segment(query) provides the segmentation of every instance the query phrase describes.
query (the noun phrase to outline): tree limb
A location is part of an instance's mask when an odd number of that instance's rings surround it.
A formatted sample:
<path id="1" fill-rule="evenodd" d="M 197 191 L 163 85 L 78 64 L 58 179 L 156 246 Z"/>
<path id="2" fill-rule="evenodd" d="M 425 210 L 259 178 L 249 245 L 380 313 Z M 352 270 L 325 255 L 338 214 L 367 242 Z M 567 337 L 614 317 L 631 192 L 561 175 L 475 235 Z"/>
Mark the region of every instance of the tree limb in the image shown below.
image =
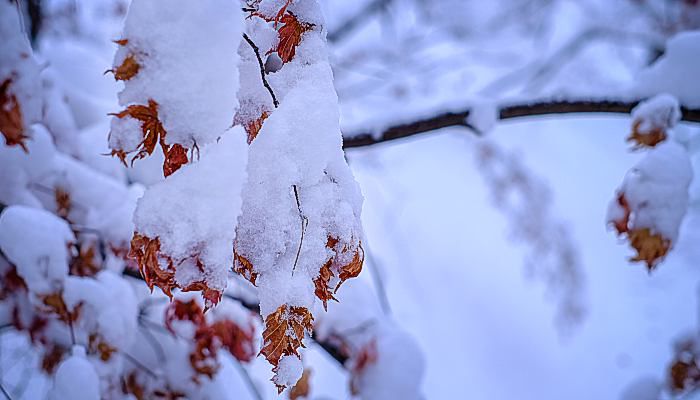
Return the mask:
<path id="1" fill-rule="evenodd" d="M 613 113 L 628 114 L 641 100 L 628 102 L 607 100 L 555 100 L 505 105 L 498 108 L 498 119 L 503 120 L 533 116 L 576 113 Z M 419 119 L 412 122 L 399 124 L 385 128 L 376 133 L 366 132 L 352 133 L 345 135 L 343 148 L 349 148 L 362 147 L 399 139 L 448 127 L 469 127 L 466 121 L 470 113 L 470 108 L 461 111 L 440 113 L 433 116 Z M 700 108 L 693 108 L 681 107 L 682 121 L 693 122 L 700 122 Z"/>

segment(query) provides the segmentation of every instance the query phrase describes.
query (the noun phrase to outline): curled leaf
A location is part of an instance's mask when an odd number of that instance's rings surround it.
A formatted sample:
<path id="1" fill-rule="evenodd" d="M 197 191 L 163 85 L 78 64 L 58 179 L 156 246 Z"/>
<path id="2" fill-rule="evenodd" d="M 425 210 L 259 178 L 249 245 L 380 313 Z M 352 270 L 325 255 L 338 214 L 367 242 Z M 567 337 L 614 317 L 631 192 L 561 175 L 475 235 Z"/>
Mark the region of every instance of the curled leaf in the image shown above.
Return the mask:
<path id="1" fill-rule="evenodd" d="M 180 167 L 188 162 L 187 151 L 184 147 L 179 144 L 174 144 L 168 148 L 164 148 L 165 158 L 163 166 L 163 172 L 165 177 L 169 176 L 180 168 Z"/>
<path id="2" fill-rule="evenodd" d="M 255 286 L 258 274 L 254 269 L 253 265 L 248 259 L 237 253 L 234 248 L 234 264 L 233 269 L 236 273 L 240 275 L 250 282 Z"/>
<path id="3" fill-rule="evenodd" d="M 128 55 L 121 64 L 114 69 L 107 71 L 113 73 L 115 80 L 122 81 L 126 81 L 134 77 L 138 73 L 140 66 L 133 55 Z"/>
<path id="4" fill-rule="evenodd" d="M 131 249 L 129 253 L 129 257 L 136 260 L 140 272 L 152 292 L 154 286 L 158 286 L 166 295 L 172 299 L 172 290 L 178 286 L 175 282 L 173 265 L 172 261 L 167 257 L 163 257 L 167 266 L 166 269 L 162 269 L 159 260 L 160 256 L 160 242 L 159 238 L 152 239 L 135 232 L 131 242 Z"/>
<path id="5" fill-rule="evenodd" d="M 361 242 L 359 242 L 358 247 L 354 250 L 354 254 L 352 260 L 348 263 L 340 267 L 339 281 L 333 293 L 337 292 L 341 285 L 348 279 L 354 278 L 358 276 L 361 272 L 364 260 L 364 251 L 362 247 Z"/>
<path id="6" fill-rule="evenodd" d="M 167 134 L 159 118 L 158 111 L 158 103 L 153 100 L 149 100 L 147 105 L 143 105 L 137 104 L 128 106 L 126 109 L 113 115 L 118 118 L 133 118 L 140 122 L 143 138 L 137 147 L 138 152 L 131 160 L 132 166 L 135 160 L 140 159 L 152 154 L 157 144 L 160 144 L 165 158 L 163 168 L 164 176 L 167 177 L 188 162 L 187 155 L 187 149 L 179 144 L 168 145 L 164 140 Z M 116 156 L 124 163 L 126 158 L 126 151 L 119 149 L 112 150 L 111 155 Z"/>
<path id="7" fill-rule="evenodd" d="M 315 295 L 322 301 L 324 309 L 327 311 L 327 302 L 330 300 L 338 301 L 333 295 L 333 292 L 330 287 L 330 282 L 334 275 L 332 269 L 331 271 L 332 260 L 328 260 L 328 262 L 322 266 L 319 272 L 319 276 L 313 280 L 315 287 Z"/>

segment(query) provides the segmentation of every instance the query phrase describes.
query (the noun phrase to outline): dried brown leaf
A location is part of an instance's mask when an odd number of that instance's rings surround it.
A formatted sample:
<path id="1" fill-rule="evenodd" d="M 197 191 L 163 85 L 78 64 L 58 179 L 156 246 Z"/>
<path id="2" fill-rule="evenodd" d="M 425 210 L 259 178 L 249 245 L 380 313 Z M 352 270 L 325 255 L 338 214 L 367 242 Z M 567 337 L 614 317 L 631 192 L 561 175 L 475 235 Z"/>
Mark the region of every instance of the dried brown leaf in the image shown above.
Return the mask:
<path id="1" fill-rule="evenodd" d="M 641 261 L 645 262 L 650 273 L 665 256 L 670 248 L 671 242 L 658 233 L 652 233 L 649 228 L 631 230 L 628 234 L 629 241 L 631 246 L 636 249 L 637 255 L 629 260 L 634 262 Z"/>
<path id="2" fill-rule="evenodd" d="M 92 354 L 99 354 L 100 361 L 106 362 L 110 360 L 112 356 L 117 350 L 116 348 L 108 344 L 101 335 L 100 335 L 94 333 L 89 336 L 88 341 L 88 351 Z"/>
<path id="3" fill-rule="evenodd" d="M 358 247 L 354 250 L 354 254 L 352 260 L 347 264 L 340 267 L 339 282 L 334 291 L 334 293 L 337 292 L 340 287 L 346 280 L 357 277 L 361 272 L 364 260 L 364 251 L 361 242 L 358 242 Z"/>
<path id="4" fill-rule="evenodd" d="M 315 295 L 322 301 L 324 309 L 327 311 L 327 301 L 332 300 L 337 301 L 333 294 L 333 292 L 330 287 L 330 282 L 334 275 L 332 269 L 331 271 L 332 260 L 328 260 L 328 262 L 322 266 L 319 272 L 319 276 L 313 280 L 315 287 Z"/>
<path id="5" fill-rule="evenodd" d="M 129 257 L 135 260 L 143 277 L 152 292 L 154 286 L 158 286 L 166 295 L 172 299 L 172 290 L 178 286 L 175 282 L 173 265 L 172 260 L 167 257 L 163 257 L 168 266 L 165 270 L 160 267 L 159 257 L 163 256 L 160 253 L 160 243 L 159 238 L 152 239 L 135 232 L 131 242 L 131 249 L 129 253 Z"/>
<path id="6" fill-rule="evenodd" d="M 77 256 L 73 257 L 70 264 L 70 271 L 71 275 L 82 276 L 95 276 L 101 269 L 94 244 L 84 243 L 80 245 L 80 247 Z"/>
<path id="7" fill-rule="evenodd" d="M 283 63 L 288 63 L 294 58 L 297 46 L 301 43 L 302 35 L 313 28 L 313 25 L 300 22 L 293 14 L 286 14 L 278 20 L 285 25 L 278 29 L 279 41 L 277 48 L 277 52 Z"/>
<path id="8" fill-rule="evenodd" d="M 56 214 L 66 221 L 71 209 L 71 201 L 70 194 L 66 191 L 59 187 L 54 187 L 54 198 L 56 205 Z"/>
<path id="9" fill-rule="evenodd" d="M 225 348 L 230 354 L 240 361 L 245 362 L 251 361 L 255 355 L 254 341 L 255 329 L 252 323 L 246 328 L 242 327 L 230 320 L 218 320 L 209 326 L 215 336 L 219 339 L 221 346 Z"/>
<path id="10" fill-rule="evenodd" d="M 289 394 L 289 400 L 297 400 L 301 398 L 307 398 L 310 393 L 310 383 L 311 369 L 304 369 L 302 376 L 296 384 L 290 389 Z"/>
<path id="11" fill-rule="evenodd" d="M 307 308 L 303 307 L 291 306 L 283 304 L 273 313 L 268 315 L 265 319 L 265 329 L 263 332 L 263 347 L 260 353 L 264 355 L 268 362 L 277 367 L 282 356 L 294 355 L 299 357 L 298 351 L 299 347 L 304 347 L 303 340 L 306 333 L 311 333 L 313 317 Z"/>
<path id="12" fill-rule="evenodd" d="M 55 344 L 50 344 L 44 352 L 42 356 L 41 364 L 41 368 L 47 375 L 52 376 L 59 364 L 62 360 L 65 353 L 67 353 L 67 349 L 59 346 Z"/>
<path id="13" fill-rule="evenodd" d="M 166 177 L 177 171 L 180 167 L 188 162 L 187 154 L 187 150 L 179 144 L 174 144 L 168 148 L 164 148 L 165 160 L 164 159 L 163 170 L 164 176 Z"/>
<path id="14" fill-rule="evenodd" d="M 351 393 L 357 396 L 360 392 L 360 384 L 359 384 L 361 376 L 370 365 L 376 364 L 378 357 L 378 353 L 376 340 L 374 339 L 365 344 L 352 359 L 352 362 L 350 370 L 351 378 L 350 385 Z"/>
<path id="15" fill-rule="evenodd" d="M 244 128 L 247 134 L 247 143 L 250 144 L 257 136 L 265 120 L 269 116 L 269 112 L 264 111 L 259 118 L 244 124 Z"/>
<path id="16" fill-rule="evenodd" d="M 640 129 L 643 120 L 634 120 L 631 135 L 626 140 L 634 143 L 635 148 L 653 147 L 667 139 L 667 134 L 663 128 L 654 126 L 652 129 L 646 132 L 641 132 Z"/>
<path id="17" fill-rule="evenodd" d="M 237 253 L 234 248 L 234 264 L 233 269 L 236 273 L 240 275 L 251 282 L 255 287 L 258 274 L 254 269 L 253 265 L 248 259 L 241 255 Z"/>
<path id="18" fill-rule="evenodd" d="M 115 80 L 122 81 L 126 81 L 134 77 L 140 70 L 140 66 L 133 55 L 131 54 L 124 58 L 124 60 L 121 65 L 120 65 L 114 69 L 108 71 L 113 73 Z"/>
<path id="19" fill-rule="evenodd" d="M 20 146 L 25 152 L 29 152 L 24 141 L 29 137 L 25 135 L 21 109 L 16 97 L 10 93 L 10 88 L 11 80 L 7 79 L 0 84 L 0 131 L 3 135 L 7 146 L 11 146 L 15 145 Z"/>

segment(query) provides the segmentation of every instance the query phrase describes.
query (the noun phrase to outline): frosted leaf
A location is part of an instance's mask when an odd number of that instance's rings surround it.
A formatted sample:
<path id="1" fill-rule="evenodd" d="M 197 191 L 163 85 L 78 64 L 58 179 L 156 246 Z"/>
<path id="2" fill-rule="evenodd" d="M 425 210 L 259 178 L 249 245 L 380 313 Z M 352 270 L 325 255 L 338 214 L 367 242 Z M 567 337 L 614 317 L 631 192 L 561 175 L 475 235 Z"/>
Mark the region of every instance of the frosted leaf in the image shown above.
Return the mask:
<path id="1" fill-rule="evenodd" d="M 282 388 L 282 389 L 294 386 L 301 377 L 303 373 L 303 365 L 301 361 L 297 356 L 292 355 L 290 356 L 285 356 L 281 358 L 275 372 L 277 372 L 273 378 L 273 381 L 277 386 Z"/>
<path id="2" fill-rule="evenodd" d="M 608 208 L 607 222 L 613 225 L 619 234 L 626 234 L 631 244 L 639 252 L 631 261 L 645 261 L 650 271 L 662 259 L 677 240 L 680 226 L 688 208 L 689 197 L 688 190 L 693 174 L 689 157 L 685 149 L 673 140 L 667 140 L 650 149 L 642 160 L 629 171 Z"/>
<path id="3" fill-rule="evenodd" d="M 680 107 L 677 100 L 672 96 L 665 94 L 661 94 L 642 102 L 633 109 L 631 114 L 633 130 L 628 140 L 636 142 L 638 146 L 647 146 L 651 147 L 665 140 L 667 136 L 667 132 L 671 129 L 680 121 L 681 115 Z"/>

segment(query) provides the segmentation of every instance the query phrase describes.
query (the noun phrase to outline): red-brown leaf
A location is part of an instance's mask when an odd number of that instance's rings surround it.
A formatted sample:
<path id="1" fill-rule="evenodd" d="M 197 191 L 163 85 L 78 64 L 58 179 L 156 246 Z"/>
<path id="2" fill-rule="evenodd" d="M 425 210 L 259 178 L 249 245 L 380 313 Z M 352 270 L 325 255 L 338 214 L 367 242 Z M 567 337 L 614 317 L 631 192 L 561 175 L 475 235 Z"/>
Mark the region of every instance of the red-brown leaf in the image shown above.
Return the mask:
<path id="1" fill-rule="evenodd" d="M 10 93 L 10 88 L 11 80 L 7 79 L 0 84 L 0 131 L 3 135 L 7 146 L 11 146 L 15 145 L 20 146 L 26 153 L 28 150 L 24 141 L 28 138 L 25 134 L 20 106 L 15 96 Z"/>

